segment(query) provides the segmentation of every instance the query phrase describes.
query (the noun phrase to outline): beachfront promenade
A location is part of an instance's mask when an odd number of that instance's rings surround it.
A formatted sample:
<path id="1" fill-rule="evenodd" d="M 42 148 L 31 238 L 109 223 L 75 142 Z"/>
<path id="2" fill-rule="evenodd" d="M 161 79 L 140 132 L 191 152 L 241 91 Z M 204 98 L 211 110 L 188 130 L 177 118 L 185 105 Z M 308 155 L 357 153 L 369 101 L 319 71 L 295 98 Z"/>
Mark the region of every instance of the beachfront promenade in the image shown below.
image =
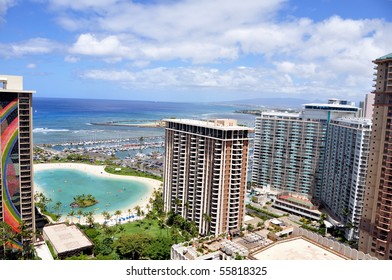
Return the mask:
<path id="1" fill-rule="evenodd" d="M 149 200 L 153 193 L 154 189 L 158 189 L 161 188 L 161 181 L 153 179 L 141 177 L 119 175 L 107 173 L 105 170 L 105 166 L 93 165 L 78 163 L 46 163 L 42 164 L 34 164 L 34 171 L 48 171 L 58 169 L 65 169 L 81 171 L 93 176 L 100 178 L 108 178 L 126 180 L 130 182 L 137 182 L 141 183 L 147 187 L 147 194 L 130 203 L 131 204 L 116 210 L 120 210 L 122 214 L 118 216 L 112 215 L 110 219 L 105 222 L 109 225 L 113 225 L 117 223 L 121 223 L 140 219 L 141 217 L 137 216 L 134 210 L 134 206 L 140 206 L 141 210 L 146 213 Z M 94 221 L 100 223 L 104 223 L 105 219 L 101 213 L 93 213 Z M 46 192 L 40 186 L 35 183 L 35 192 Z M 64 215 L 60 221 L 64 221 L 68 218 Z M 79 219 L 82 224 L 84 219 Z"/>

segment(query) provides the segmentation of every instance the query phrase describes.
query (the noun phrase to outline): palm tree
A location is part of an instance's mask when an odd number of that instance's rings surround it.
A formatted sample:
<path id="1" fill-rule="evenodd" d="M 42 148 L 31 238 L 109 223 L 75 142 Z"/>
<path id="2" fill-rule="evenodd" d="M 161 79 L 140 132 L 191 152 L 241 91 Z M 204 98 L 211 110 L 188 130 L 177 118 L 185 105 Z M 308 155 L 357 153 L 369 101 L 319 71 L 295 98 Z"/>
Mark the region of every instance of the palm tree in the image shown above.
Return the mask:
<path id="1" fill-rule="evenodd" d="M 114 212 L 114 216 L 115 214 L 117 218 L 116 221 L 116 225 L 118 222 L 120 214 L 121 216 L 122 211 L 121 210 L 117 210 Z"/>
<path id="2" fill-rule="evenodd" d="M 211 216 L 206 213 L 204 213 L 203 216 L 203 218 L 207 225 L 208 231 L 207 229 L 208 236 L 210 233 L 210 223 L 212 219 Z"/>
<path id="3" fill-rule="evenodd" d="M 83 212 L 80 208 L 77 212 L 78 217 L 79 221 L 78 223 L 80 224 L 81 220 L 81 215 L 82 217 Z"/>
<path id="4" fill-rule="evenodd" d="M 35 256 L 35 252 L 33 244 L 33 231 L 29 228 L 26 225 L 24 221 L 22 221 L 18 228 L 20 230 L 19 231 L 16 236 L 16 239 L 21 240 L 23 245 L 23 248 L 21 252 L 21 259 L 31 259 Z"/>
<path id="5" fill-rule="evenodd" d="M 187 216 L 190 205 L 188 201 L 186 201 L 184 205 L 184 206 L 186 210 L 185 216 Z"/>
<path id="6" fill-rule="evenodd" d="M 75 212 L 76 211 L 72 210 L 68 213 L 68 216 L 72 217 L 71 218 L 71 223 L 73 223 L 73 217 L 75 216 Z"/>
<path id="7" fill-rule="evenodd" d="M 139 216 L 140 218 L 141 214 L 141 207 L 138 205 L 134 207 L 135 212 L 136 210 L 137 216 Z"/>
<path id="8" fill-rule="evenodd" d="M 111 215 L 110 214 L 108 211 L 103 211 L 102 214 L 103 218 L 104 216 L 104 221 L 107 222 L 110 218 Z"/>
<path id="9" fill-rule="evenodd" d="M 59 220 L 61 216 L 60 214 L 60 210 L 62 205 L 62 202 L 61 201 L 57 201 L 55 204 L 55 206 L 53 206 L 54 210 L 57 211 L 57 219 Z"/>
<path id="10" fill-rule="evenodd" d="M 94 227 L 94 222 L 95 220 L 93 216 L 93 212 L 91 211 L 87 213 L 87 216 L 86 221 L 89 225 L 90 227 Z"/>
<path id="11" fill-rule="evenodd" d="M 48 198 L 41 192 L 37 192 L 36 194 L 35 192 L 34 198 L 37 203 L 37 207 L 39 207 L 41 211 L 46 211 L 46 206 L 47 208 L 48 202 L 49 204 L 52 200 Z"/>
<path id="12" fill-rule="evenodd" d="M 33 244 L 33 239 L 34 235 L 31 229 L 27 227 L 24 221 L 22 221 L 18 228 L 17 233 L 11 226 L 4 222 L 0 222 L 0 252 L 2 251 L 1 258 L 8 259 L 33 259 L 35 252 Z M 13 243 L 16 241 L 21 242 L 23 247 L 22 250 L 14 250 L 9 244 Z"/>
<path id="13" fill-rule="evenodd" d="M 128 211 L 128 222 L 130 222 L 130 218 L 131 214 L 129 213 L 131 213 L 131 209 L 130 208 L 126 211 Z"/>
<path id="14" fill-rule="evenodd" d="M 89 213 L 87 212 L 83 212 L 82 216 L 85 218 L 85 223 L 87 219 L 86 218 L 88 217 Z"/>
<path id="15" fill-rule="evenodd" d="M 178 209 L 181 205 L 181 200 L 179 198 L 175 198 L 174 203 L 176 207 L 176 208 L 175 212 L 178 213 Z"/>
<path id="16" fill-rule="evenodd" d="M 3 251 L 3 255 L 2 258 L 6 259 L 8 246 L 6 245 L 10 242 L 15 239 L 15 233 L 12 229 L 11 226 L 4 222 L 0 222 L 0 252 Z"/>

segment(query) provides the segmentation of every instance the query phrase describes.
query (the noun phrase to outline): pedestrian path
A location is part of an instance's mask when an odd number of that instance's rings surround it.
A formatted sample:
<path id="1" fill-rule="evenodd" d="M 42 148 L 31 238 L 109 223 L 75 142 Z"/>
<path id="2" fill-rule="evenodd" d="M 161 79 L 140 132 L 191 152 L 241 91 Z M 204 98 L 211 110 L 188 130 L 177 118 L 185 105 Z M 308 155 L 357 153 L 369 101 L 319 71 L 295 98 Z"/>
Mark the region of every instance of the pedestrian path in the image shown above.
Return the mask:
<path id="1" fill-rule="evenodd" d="M 42 242 L 35 246 L 35 249 L 38 256 L 39 257 L 43 260 L 54 260 L 46 243 L 44 242 Z"/>

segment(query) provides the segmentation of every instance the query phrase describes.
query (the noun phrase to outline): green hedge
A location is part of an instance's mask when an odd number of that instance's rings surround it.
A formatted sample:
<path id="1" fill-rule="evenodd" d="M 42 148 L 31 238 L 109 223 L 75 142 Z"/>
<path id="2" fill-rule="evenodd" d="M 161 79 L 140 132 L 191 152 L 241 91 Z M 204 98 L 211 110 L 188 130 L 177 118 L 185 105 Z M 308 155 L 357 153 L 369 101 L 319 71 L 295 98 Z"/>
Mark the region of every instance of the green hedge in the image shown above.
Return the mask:
<path id="1" fill-rule="evenodd" d="M 249 204 L 247 204 L 246 207 L 252 210 L 265 214 L 267 216 L 269 216 L 269 218 L 273 217 L 275 218 L 279 218 L 283 216 L 273 213 L 270 212 L 256 207 Z"/>

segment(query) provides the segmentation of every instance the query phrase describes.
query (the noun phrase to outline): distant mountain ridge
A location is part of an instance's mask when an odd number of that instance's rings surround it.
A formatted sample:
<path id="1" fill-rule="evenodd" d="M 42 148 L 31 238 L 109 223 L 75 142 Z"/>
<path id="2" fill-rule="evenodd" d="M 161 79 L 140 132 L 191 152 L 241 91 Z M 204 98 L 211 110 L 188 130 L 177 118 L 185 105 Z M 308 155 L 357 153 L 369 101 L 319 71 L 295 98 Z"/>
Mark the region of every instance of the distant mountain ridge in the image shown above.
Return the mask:
<path id="1" fill-rule="evenodd" d="M 260 107 L 273 107 L 296 108 L 302 108 L 304 104 L 311 103 L 325 103 L 328 101 L 326 100 L 322 101 L 318 100 L 314 100 L 295 98 L 254 98 L 252 99 L 246 99 L 230 101 L 220 102 L 218 102 L 222 104 L 241 105 Z"/>

